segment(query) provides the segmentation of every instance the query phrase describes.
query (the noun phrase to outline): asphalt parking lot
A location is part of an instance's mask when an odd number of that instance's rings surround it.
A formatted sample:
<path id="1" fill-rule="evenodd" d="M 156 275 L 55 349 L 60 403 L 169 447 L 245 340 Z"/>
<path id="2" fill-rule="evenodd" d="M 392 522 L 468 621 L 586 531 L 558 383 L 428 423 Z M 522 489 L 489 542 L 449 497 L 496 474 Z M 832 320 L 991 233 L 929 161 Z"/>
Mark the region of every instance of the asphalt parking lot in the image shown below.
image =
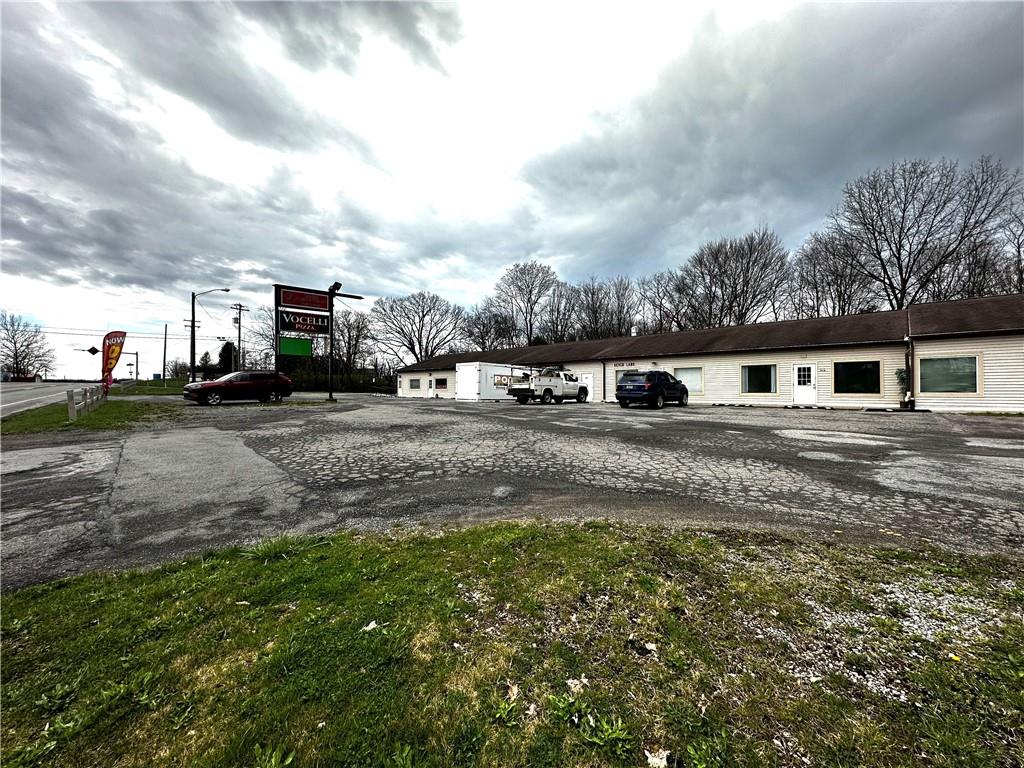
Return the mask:
<path id="1" fill-rule="evenodd" d="M 4 439 L 2 459 L 2 573 L 4 589 L 93 569 L 143 565 L 287 531 L 310 533 L 341 529 L 388 530 L 395 526 L 446 526 L 500 518 L 614 518 L 671 525 L 760 529 L 825 540 L 883 542 L 1020 556 L 1024 543 L 1024 418 L 959 415 L 736 408 L 621 409 L 607 404 L 529 405 L 402 400 L 345 394 L 336 405 L 259 406 L 245 403 L 209 409 L 182 403 L 184 420 L 124 433 L 15 436 Z"/>

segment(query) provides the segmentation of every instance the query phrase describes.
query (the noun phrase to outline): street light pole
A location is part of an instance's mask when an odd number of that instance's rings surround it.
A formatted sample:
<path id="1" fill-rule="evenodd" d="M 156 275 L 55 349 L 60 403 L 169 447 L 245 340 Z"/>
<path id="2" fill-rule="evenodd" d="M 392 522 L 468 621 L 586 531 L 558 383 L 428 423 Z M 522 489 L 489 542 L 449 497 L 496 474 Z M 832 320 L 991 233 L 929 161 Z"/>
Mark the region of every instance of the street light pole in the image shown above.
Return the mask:
<path id="1" fill-rule="evenodd" d="M 327 400 L 330 402 L 336 401 L 333 395 L 333 367 L 334 345 L 334 298 L 337 296 L 356 299 L 364 299 L 360 295 L 339 293 L 342 287 L 342 283 L 335 281 L 328 290 L 329 335 L 328 374 L 328 396 Z"/>
<path id="2" fill-rule="evenodd" d="M 197 297 L 208 293 L 219 291 L 224 292 L 230 292 L 230 288 L 217 288 L 197 293 L 191 291 L 191 311 L 190 334 L 190 382 L 195 382 L 195 328 L 196 324 L 195 315 L 195 306 Z"/>

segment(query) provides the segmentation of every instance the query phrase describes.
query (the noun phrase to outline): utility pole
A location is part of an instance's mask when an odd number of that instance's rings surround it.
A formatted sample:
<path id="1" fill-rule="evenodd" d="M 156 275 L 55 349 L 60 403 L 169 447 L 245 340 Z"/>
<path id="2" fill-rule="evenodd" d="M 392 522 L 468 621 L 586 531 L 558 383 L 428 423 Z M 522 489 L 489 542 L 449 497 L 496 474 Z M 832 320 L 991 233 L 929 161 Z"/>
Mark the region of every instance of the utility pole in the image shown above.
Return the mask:
<path id="1" fill-rule="evenodd" d="M 235 323 L 238 327 L 237 334 L 237 342 L 236 353 L 238 361 L 238 370 L 240 370 L 242 366 L 241 344 L 242 330 L 241 319 L 243 311 L 248 313 L 249 309 L 240 303 L 236 303 L 229 308 L 236 310 L 237 316 L 235 319 Z"/>
<path id="2" fill-rule="evenodd" d="M 167 341 L 168 325 L 165 323 L 162 370 L 161 377 L 162 375 L 163 386 L 166 387 L 167 373 L 167 366 L 166 362 L 167 352 Z"/>
<path id="3" fill-rule="evenodd" d="M 197 293 L 191 291 L 191 320 L 185 321 L 190 329 L 190 381 L 195 382 L 195 331 L 196 327 L 195 312 L 196 297 L 216 291 L 225 292 L 229 292 L 230 288 L 217 288 Z"/>

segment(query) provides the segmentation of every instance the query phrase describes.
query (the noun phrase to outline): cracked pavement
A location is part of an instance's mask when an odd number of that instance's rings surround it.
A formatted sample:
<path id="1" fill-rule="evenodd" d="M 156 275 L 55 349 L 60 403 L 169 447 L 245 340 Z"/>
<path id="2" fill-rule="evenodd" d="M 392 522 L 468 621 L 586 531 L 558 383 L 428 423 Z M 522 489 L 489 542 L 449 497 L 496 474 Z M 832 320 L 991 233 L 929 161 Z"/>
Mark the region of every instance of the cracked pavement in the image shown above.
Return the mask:
<path id="1" fill-rule="evenodd" d="M 316 533 L 348 528 L 382 531 L 397 526 L 441 527 L 491 519 L 569 519 L 606 518 L 706 528 L 741 527 L 830 540 L 881 542 L 1020 556 L 1024 542 L 1024 419 L 967 415 L 733 408 L 620 409 L 608 404 L 528 405 L 411 400 L 345 395 L 334 405 L 261 406 L 245 404 L 206 408 L 181 403 L 187 419 L 122 433 L 15 436 L 4 439 L 2 458 L 2 577 L 4 590 L 89 570 L 144 566 L 212 548 L 248 542 L 283 532 Z"/>

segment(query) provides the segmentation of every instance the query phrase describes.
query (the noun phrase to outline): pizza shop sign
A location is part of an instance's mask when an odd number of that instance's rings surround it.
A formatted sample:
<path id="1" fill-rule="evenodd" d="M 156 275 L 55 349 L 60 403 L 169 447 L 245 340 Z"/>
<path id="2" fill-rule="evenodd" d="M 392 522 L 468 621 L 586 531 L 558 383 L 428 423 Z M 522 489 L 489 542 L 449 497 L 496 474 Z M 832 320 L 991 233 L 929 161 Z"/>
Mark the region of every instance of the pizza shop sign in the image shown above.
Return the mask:
<path id="1" fill-rule="evenodd" d="M 280 331 L 304 333 L 308 334 L 325 335 L 329 334 L 329 316 L 325 314 L 318 314 L 301 312 L 285 309 L 279 309 L 279 327 Z"/>

